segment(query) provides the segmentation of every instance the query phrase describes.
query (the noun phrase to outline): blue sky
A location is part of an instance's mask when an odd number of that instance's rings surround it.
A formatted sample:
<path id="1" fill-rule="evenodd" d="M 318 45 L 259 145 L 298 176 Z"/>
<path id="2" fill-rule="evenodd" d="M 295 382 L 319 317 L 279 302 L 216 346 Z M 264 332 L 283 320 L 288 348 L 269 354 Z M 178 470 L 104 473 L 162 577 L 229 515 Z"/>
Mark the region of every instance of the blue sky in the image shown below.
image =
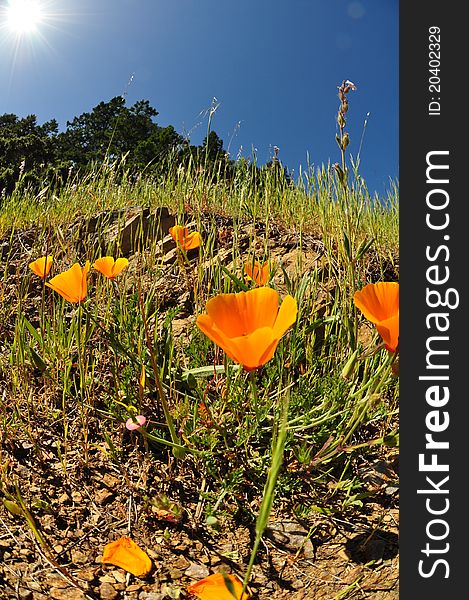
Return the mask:
<path id="1" fill-rule="evenodd" d="M 37 115 L 39 124 L 54 117 L 64 130 L 67 121 L 118 95 L 125 95 L 128 106 L 143 98 L 160 112 L 156 120 L 162 126 L 170 124 L 194 144 L 201 144 L 207 130 L 207 111 L 216 97 L 218 106 L 211 123 L 234 159 L 239 155 L 249 157 L 255 147 L 259 165 L 272 158 L 273 146 L 279 146 L 279 157 L 295 176 L 310 163 L 316 166 L 341 160 L 335 137 L 338 106 L 337 88 L 345 78 L 355 83 L 358 90 L 349 93 L 349 109 L 346 128 L 351 138 L 349 149 L 355 158 L 360 150 L 360 171 L 371 192 L 385 193 L 391 179 L 398 180 L 398 95 L 398 0 L 38 0 L 46 15 L 35 31 L 17 37 L 0 15 L 0 114 Z M 8 6 L 8 0 L 0 0 L 0 7 Z"/>

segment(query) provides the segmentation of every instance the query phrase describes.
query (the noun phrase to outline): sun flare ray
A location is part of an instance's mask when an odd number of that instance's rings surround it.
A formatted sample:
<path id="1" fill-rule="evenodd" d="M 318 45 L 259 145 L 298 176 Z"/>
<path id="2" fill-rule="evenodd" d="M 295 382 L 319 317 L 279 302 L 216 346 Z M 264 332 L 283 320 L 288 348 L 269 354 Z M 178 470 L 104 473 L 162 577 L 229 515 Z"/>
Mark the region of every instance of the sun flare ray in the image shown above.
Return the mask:
<path id="1" fill-rule="evenodd" d="M 35 32 L 43 20 L 44 14 L 42 4 L 37 0 L 10 0 L 5 10 L 5 19 L 8 29 L 12 32 L 18 35 L 22 35 Z"/>

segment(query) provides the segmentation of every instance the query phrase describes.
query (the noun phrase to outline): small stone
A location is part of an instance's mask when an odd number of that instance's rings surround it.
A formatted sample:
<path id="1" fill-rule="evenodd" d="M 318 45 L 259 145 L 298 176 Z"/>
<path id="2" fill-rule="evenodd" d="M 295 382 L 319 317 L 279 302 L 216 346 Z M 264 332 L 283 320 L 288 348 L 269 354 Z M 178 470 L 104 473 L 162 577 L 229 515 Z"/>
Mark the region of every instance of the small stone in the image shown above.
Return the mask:
<path id="1" fill-rule="evenodd" d="M 116 570 L 114 570 L 111 572 L 112 578 L 113 576 L 115 580 L 120 583 L 124 583 L 126 580 L 126 574 L 122 571 Z"/>
<path id="2" fill-rule="evenodd" d="M 163 585 L 161 589 L 162 595 L 163 593 L 163 598 L 169 598 L 173 600 L 177 600 L 180 598 L 181 590 L 180 588 L 175 588 L 165 585 Z"/>
<path id="3" fill-rule="evenodd" d="M 54 572 L 46 577 L 46 581 L 48 586 L 55 589 L 60 589 L 69 588 L 70 584 L 64 579 L 58 575 L 57 576 Z"/>
<path id="4" fill-rule="evenodd" d="M 181 578 L 182 577 L 184 573 L 179 569 L 170 569 L 169 574 L 169 575 L 172 580 L 176 580 Z"/>
<path id="5" fill-rule="evenodd" d="M 86 597 L 82 591 L 76 588 L 72 587 L 60 588 L 54 587 L 49 590 L 49 596 L 54 600 L 84 600 Z"/>
<path id="6" fill-rule="evenodd" d="M 77 565 L 89 563 L 89 558 L 86 554 L 81 551 L 77 549 L 73 549 L 72 551 L 71 549 L 71 558 L 73 563 Z"/>
<path id="7" fill-rule="evenodd" d="M 89 568 L 87 569 L 83 569 L 77 572 L 77 578 L 82 580 L 85 581 L 90 582 L 94 580 L 96 576 L 96 570 L 93 568 Z"/>
<path id="8" fill-rule="evenodd" d="M 314 547 L 308 535 L 308 531 L 295 521 L 283 521 L 271 523 L 265 532 L 273 541 L 283 549 L 287 549 L 293 553 L 299 552 L 304 558 L 312 558 L 314 555 Z"/>
<path id="9" fill-rule="evenodd" d="M 120 481 L 119 478 L 116 477 L 110 474 L 105 474 L 102 480 L 106 486 L 111 487 L 109 488 L 114 488 L 119 485 Z"/>
<path id="10" fill-rule="evenodd" d="M 99 586 L 100 598 L 103 600 L 113 600 L 117 597 L 118 593 L 115 589 L 110 583 L 106 582 L 104 582 Z"/>
<path id="11" fill-rule="evenodd" d="M 298 590 L 304 587 L 304 582 L 300 579 L 294 579 L 291 584 L 294 589 L 297 590 Z"/>
<path id="12" fill-rule="evenodd" d="M 205 578 L 209 575 L 209 570 L 206 566 L 195 563 L 191 563 L 184 573 L 187 576 L 193 578 L 197 580 Z"/>
<path id="13" fill-rule="evenodd" d="M 98 504 L 102 505 L 112 497 L 115 495 L 107 489 L 101 489 L 96 492 L 94 498 Z"/>
<path id="14" fill-rule="evenodd" d="M 58 501 L 60 505 L 68 504 L 70 502 L 70 498 L 68 494 L 65 492 L 59 496 Z"/>
<path id="15" fill-rule="evenodd" d="M 185 557 L 181 556 L 174 561 L 173 566 L 178 569 L 186 569 L 190 565 L 190 561 L 188 561 Z"/>

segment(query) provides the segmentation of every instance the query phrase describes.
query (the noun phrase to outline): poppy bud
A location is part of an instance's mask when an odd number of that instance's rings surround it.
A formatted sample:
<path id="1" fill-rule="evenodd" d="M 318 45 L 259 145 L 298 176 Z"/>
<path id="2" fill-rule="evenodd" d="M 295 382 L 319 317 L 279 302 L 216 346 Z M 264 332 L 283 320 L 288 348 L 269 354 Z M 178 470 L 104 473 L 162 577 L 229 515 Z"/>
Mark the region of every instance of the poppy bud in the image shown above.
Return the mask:
<path id="1" fill-rule="evenodd" d="M 348 380 L 352 376 L 356 366 L 359 353 L 358 349 L 352 353 L 352 354 L 347 361 L 342 371 L 341 376 L 343 379 Z"/>

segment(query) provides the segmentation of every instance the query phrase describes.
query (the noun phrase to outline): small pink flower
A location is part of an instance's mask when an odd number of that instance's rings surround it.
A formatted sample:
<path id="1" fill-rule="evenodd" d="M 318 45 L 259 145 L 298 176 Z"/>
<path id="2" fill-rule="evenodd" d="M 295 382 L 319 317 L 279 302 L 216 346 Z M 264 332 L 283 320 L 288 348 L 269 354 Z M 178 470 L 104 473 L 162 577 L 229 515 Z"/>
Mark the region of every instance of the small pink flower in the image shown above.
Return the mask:
<path id="1" fill-rule="evenodd" d="M 146 423 L 146 418 L 142 415 L 137 415 L 136 417 L 132 418 L 132 417 L 127 420 L 125 425 L 128 430 L 132 431 L 138 429 Z"/>

